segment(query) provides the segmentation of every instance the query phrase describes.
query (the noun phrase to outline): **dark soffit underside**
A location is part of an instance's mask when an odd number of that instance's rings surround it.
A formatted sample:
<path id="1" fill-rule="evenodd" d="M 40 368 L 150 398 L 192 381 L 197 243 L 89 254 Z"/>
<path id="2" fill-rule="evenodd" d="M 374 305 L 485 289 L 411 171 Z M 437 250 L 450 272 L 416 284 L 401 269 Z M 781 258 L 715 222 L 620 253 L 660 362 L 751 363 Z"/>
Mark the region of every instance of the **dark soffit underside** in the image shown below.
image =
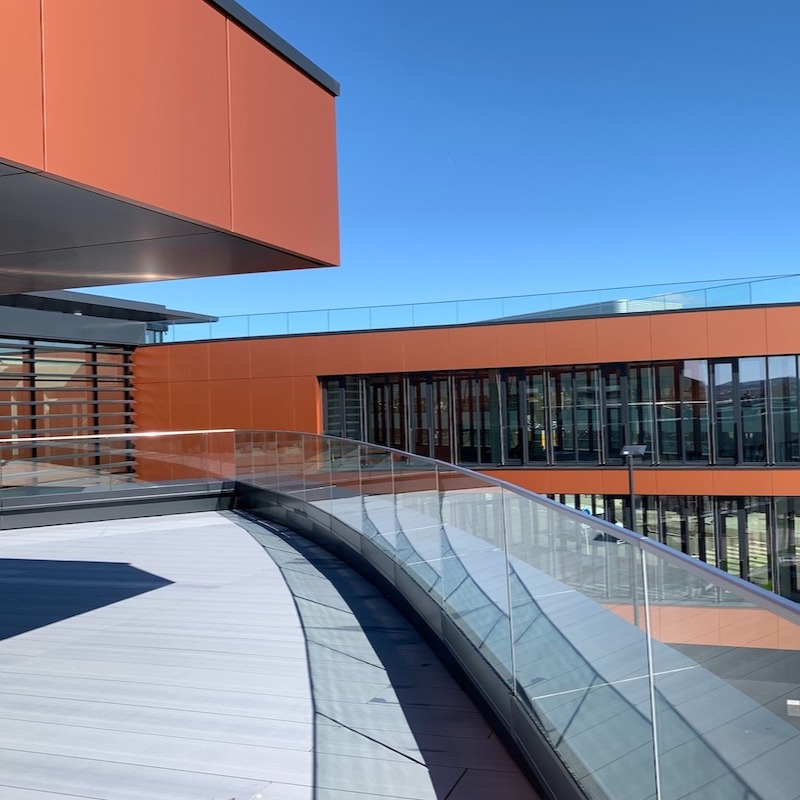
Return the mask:
<path id="1" fill-rule="evenodd" d="M 45 176 L 0 163 L 0 295 L 150 281 L 265 272 L 321 266 L 325 265 L 217 230 L 144 208 Z"/>

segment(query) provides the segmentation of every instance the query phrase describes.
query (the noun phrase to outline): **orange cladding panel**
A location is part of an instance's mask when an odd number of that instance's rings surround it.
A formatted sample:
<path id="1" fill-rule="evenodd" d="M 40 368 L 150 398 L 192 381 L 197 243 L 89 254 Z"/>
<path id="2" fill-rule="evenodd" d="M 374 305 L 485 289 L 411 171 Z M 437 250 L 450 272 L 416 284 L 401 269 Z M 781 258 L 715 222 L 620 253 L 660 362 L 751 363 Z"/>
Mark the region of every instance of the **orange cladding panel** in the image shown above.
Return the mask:
<path id="1" fill-rule="evenodd" d="M 0 48 L 0 156 L 5 160 L 13 161 L 35 169 L 44 169 L 43 147 L 42 73 L 40 7 L 39 0 L 6 0 L 0 4 L 0 30 L 4 39 Z"/>
<path id="2" fill-rule="evenodd" d="M 708 354 L 707 312 L 693 312 L 678 314 L 654 314 L 651 319 L 651 337 L 652 359 L 657 360 L 690 359 L 706 358 Z"/>
<path id="3" fill-rule="evenodd" d="M 133 370 L 137 387 L 141 385 L 152 383 L 163 383 L 169 381 L 169 348 L 163 347 L 139 347 L 134 350 L 132 358 Z"/>
<path id="4" fill-rule="evenodd" d="M 230 171 L 229 164 L 226 18 L 207 3 L 196 0 L 43 0 L 45 71 L 46 171 L 148 205 L 225 229 L 230 227 Z"/>
<path id="5" fill-rule="evenodd" d="M 250 359 L 250 375 L 254 378 L 278 376 L 291 376 L 294 370 L 293 355 L 293 338 L 280 338 L 278 339 L 254 339 L 249 341 Z M 212 345 L 210 351 L 210 358 L 216 360 L 218 350 Z"/>
<path id="6" fill-rule="evenodd" d="M 246 340 L 231 340 L 218 342 L 207 345 L 209 377 L 211 381 L 238 379 L 238 380 L 250 378 L 250 342 Z"/>
<path id="7" fill-rule="evenodd" d="M 781 470 L 771 470 L 772 486 L 772 493 L 777 496 L 791 496 L 800 494 L 800 470 Z"/>
<path id="8" fill-rule="evenodd" d="M 293 430 L 317 433 L 322 433 L 321 418 L 321 402 L 318 382 L 316 378 L 311 376 L 297 378 L 293 381 L 294 413 Z"/>
<path id="9" fill-rule="evenodd" d="M 597 320 L 593 319 L 556 322 L 549 322 L 545 324 L 545 335 L 547 363 L 553 365 L 589 364 L 595 363 L 598 357 L 597 344 Z"/>
<path id="10" fill-rule="evenodd" d="M 542 494 L 546 494 L 550 492 L 549 483 L 550 475 L 545 472 L 534 474 L 532 470 L 521 469 L 519 470 L 503 470 L 479 469 L 477 471 L 486 476 L 507 482 L 528 490 Z"/>
<path id="11" fill-rule="evenodd" d="M 767 348 L 767 331 L 765 310 L 761 308 L 724 310 L 708 313 L 708 338 L 709 348 L 708 353 L 709 357 L 730 356 L 764 355 Z"/>
<path id="12" fill-rule="evenodd" d="M 359 371 L 367 373 L 383 373 L 403 371 L 407 368 L 405 354 L 405 336 L 403 332 L 377 332 L 361 335 L 361 359 Z"/>
<path id="13" fill-rule="evenodd" d="M 253 428 L 257 430 L 261 429 L 294 430 L 295 414 L 294 382 L 292 378 L 258 378 L 251 381 L 253 420 Z"/>
<path id="14" fill-rule="evenodd" d="M 522 366 L 537 366 L 546 364 L 545 327 L 544 323 L 500 325 L 495 327 L 495 334 L 497 351 L 505 366 L 513 367 Z"/>
<path id="15" fill-rule="evenodd" d="M 793 306 L 791 307 L 774 307 L 765 309 L 766 319 L 766 325 L 767 353 L 777 355 L 797 353 L 800 342 L 800 307 Z"/>
<path id="16" fill-rule="evenodd" d="M 637 490 L 643 493 L 670 495 L 710 495 L 714 493 L 714 472 L 711 468 L 699 469 L 659 469 L 651 471 L 637 471 L 635 478 Z M 639 475 L 646 472 L 652 476 L 653 484 L 639 486 Z"/>
<path id="17" fill-rule="evenodd" d="M 170 430 L 203 430 L 215 427 L 211 418 L 210 405 L 209 385 L 207 381 L 172 381 L 170 385 L 170 390 L 168 399 L 170 406 Z"/>
<path id="18" fill-rule="evenodd" d="M 403 332 L 403 336 L 405 363 L 404 369 L 408 371 L 427 371 L 446 370 L 450 368 L 450 338 L 447 329 L 411 330 Z M 362 341 L 362 346 L 366 346 L 369 338 L 365 335 Z"/>
<path id="19" fill-rule="evenodd" d="M 175 383 L 190 380 L 209 380 L 209 360 L 210 344 L 201 342 L 168 348 L 168 357 L 169 381 Z"/>
<path id="20" fill-rule="evenodd" d="M 645 361 L 650 360 L 652 356 L 651 343 L 650 316 L 626 315 L 621 315 L 614 317 L 603 318 L 597 320 L 597 341 L 598 361 L 605 362 L 624 361 L 628 362 Z"/>
<path id="21" fill-rule="evenodd" d="M 318 375 L 328 375 L 353 374 L 361 371 L 361 334 L 352 334 L 332 335 L 315 337 L 317 350 L 316 357 Z"/>
<path id="22" fill-rule="evenodd" d="M 234 428 L 242 430 L 248 430 L 252 428 L 252 402 L 250 381 L 246 378 L 236 380 L 213 380 L 208 382 L 206 390 L 208 396 L 210 420 L 210 428 Z"/>
<path id="23" fill-rule="evenodd" d="M 739 496 L 758 495 L 764 496 L 772 494 L 772 471 L 767 469 L 737 470 L 712 470 L 713 480 L 713 494 L 722 496 L 729 495 Z"/>
<path id="24" fill-rule="evenodd" d="M 317 337 L 296 337 L 291 340 L 291 344 L 293 364 L 292 375 L 295 376 L 317 375 Z"/>
<path id="25" fill-rule="evenodd" d="M 237 26 L 229 23 L 230 62 L 233 228 L 237 233 L 328 264 L 337 264 L 339 259 L 334 97 Z"/>
<path id="26" fill-rule="evenodd" d="M 498 355 L 495 328 L 491 326 L 455 328 L 450 330 L 450 369 L 471 369 L 498 366 Z"/>

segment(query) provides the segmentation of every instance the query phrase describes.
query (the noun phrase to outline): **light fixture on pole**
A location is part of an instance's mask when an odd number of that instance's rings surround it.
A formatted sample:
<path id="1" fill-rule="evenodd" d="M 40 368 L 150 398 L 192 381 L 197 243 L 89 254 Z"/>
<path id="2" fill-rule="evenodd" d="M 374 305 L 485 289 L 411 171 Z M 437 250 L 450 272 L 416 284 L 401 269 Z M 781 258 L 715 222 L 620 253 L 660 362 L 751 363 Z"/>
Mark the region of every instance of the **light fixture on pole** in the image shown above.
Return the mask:
<path id="1" fill-rule="evenodd" d="M 646 445 L 631 445 L 625 444 L 621 451 L 621 455 L 626 458 L 628 470 L 629 488 L 629 522 L 628 529 L 635 532 L 635 497 L 633 467 L 633 458 L 638 457 L 642 458 L 645 454 L 646 450 Z"/>

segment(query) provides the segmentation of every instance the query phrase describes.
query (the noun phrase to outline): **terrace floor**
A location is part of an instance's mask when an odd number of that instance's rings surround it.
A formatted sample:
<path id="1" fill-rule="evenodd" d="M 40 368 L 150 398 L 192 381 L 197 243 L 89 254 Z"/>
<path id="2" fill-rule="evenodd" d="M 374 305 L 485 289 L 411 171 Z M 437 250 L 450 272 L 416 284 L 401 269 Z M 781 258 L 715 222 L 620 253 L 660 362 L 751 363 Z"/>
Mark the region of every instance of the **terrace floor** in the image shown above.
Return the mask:
<path id="1" fill-rule="evenodd" d="M 287 531 L 269 530 L 234 514 L 210 512 L 7 531 L 0 534 L 0 800 L 86 798 L 114 800 L 380 800 L 391 798 L 470 800 L 500 797 L 534 800 L 538 797 L 483 718 L 404 618 L 369 584 L 324 551 Z"/>

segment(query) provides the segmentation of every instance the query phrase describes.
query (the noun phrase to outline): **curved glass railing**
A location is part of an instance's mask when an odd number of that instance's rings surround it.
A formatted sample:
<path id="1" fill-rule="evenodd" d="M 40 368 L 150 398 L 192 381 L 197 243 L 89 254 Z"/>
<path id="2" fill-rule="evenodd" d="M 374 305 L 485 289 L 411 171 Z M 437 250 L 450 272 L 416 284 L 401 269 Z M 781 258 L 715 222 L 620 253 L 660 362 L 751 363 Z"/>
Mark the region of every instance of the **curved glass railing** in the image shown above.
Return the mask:
<path id="1" fill-rule="evenodd" d="M 166 487 L 187 484 L 195 485 L 234 479 L 234 431 L 227 429 L 161 433 L 126 433 L 95 436 L 0 437 L 0 512 L 4 505 L 18 507 L 30 501 L 55 499 L 79 501 L 96 493 L 129 490 L 136 487 Z"/>
<path id="2" fill-rule="evenodd" d="M 789 800 L 800 796 L 796 773 L 800 757 L 800 609 L 794 604 L 655 542 L 508 484 L 451 465 L 361 442 L 291 432 L 218 430 L 175 433 L 0 440 L 0 513 L 32 498 L 79 500 L 120 489 L 157 489 L 234 480 L 317 512 L 354 532 L 352 539 L 369 543 L 436 606 L 558 755 L 588 797 L 607 800 L 733 800 Z"/>
<path id="3" fill-rule="evenodd" d="M 761 277 L 574 290 L 568 292 L 535 294 L 447 301 L 222 316 L 213 322 L 172 325 L 157 341 L 172 342 L 264 336 L 440 326 L 499 321 L 515 321 L 527 319 L 554 319 L 645 312 L 796 302 L 800 301 L 800 275 L 778 275 Z"/>
<path id="4" fill-rule="evenodd" d="M 237 479 L 309 504 L 357 531 L 388 556 L 433 599 L 525 708 L 589 797 L 622 800 L 701 798 L 751 800 L 800 796 L 796 779 L 800 741 L 800 614 L 796 606 L 662 545 L 520 489 L 450 465 L 372 445 L 328 437 L 278 432 L 237 432 Z"/>

